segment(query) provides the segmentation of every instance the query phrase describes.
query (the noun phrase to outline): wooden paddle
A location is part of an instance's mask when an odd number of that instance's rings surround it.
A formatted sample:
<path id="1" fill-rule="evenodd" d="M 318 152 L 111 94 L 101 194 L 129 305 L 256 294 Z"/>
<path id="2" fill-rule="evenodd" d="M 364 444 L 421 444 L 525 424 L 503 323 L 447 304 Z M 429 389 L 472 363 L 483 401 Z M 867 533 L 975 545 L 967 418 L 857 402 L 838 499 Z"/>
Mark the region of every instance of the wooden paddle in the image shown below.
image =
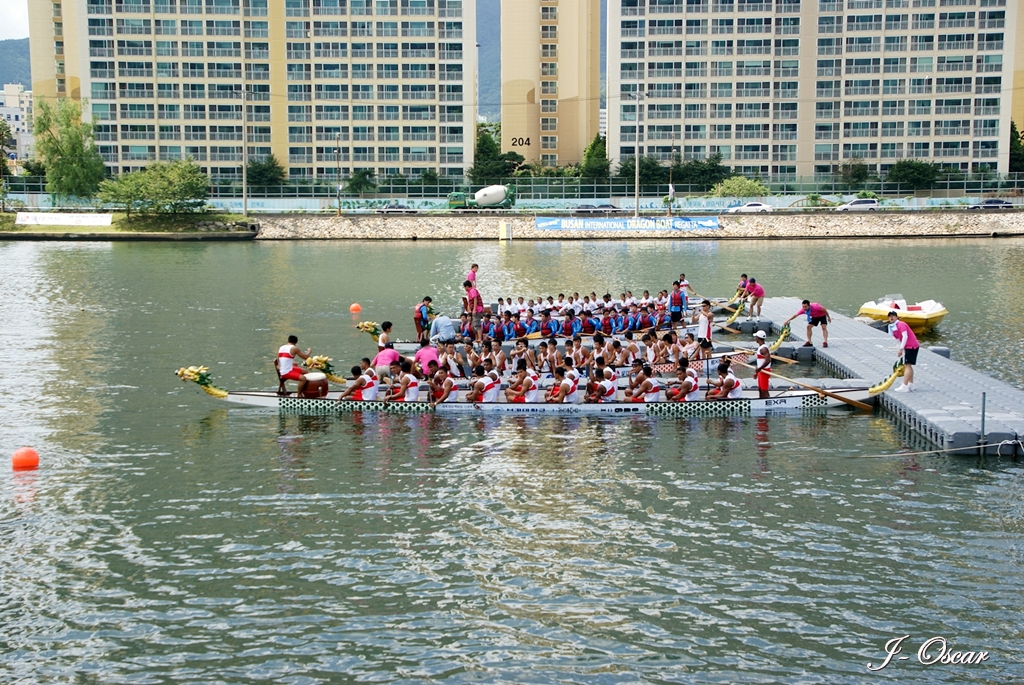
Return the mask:
<path id="1" fill-rule="evenodd" d="M 848 398 L 821 388 L 799 382 L 793 379 L 771 372 L 764 372 L 771 376 L 779 379 L 816 392 L 823 396 L 827 396 L 840 401 L 856 408 L 867 411 L 872 411 L 873 407 L 869 404 Z M 747 363 L 735 362 L 738 364 L 747 368 L 755 369 L 755 367 Z"/>
<path id="2" fill-rule="evenodd" d="M 777 360 L 789 364 L 797 364 L 799 361 L 771 354 L 770 356 L 773 360 Z M 730 345 L 733 349 L 738 350 L 745 352 L 749 355 L 756 354 L 756 350 L 754 350 L 734 345 Z"/>

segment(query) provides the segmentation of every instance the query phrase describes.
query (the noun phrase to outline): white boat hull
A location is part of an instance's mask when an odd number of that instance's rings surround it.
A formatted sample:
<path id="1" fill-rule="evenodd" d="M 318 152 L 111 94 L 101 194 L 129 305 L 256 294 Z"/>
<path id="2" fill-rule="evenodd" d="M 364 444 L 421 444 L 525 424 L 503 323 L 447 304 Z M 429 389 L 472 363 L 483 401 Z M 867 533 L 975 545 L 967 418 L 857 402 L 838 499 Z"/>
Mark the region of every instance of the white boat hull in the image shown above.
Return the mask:
<path id="1" fill-rule="evenodd" d="M 845 405 L 842 401 L 808 390 L 783 391 L 770 398 L 760 400 L 754 392 L 747 391 L 740 399 L 715 401 L 640 403 L 621 402 L 601 404 L 562 404 L 477 403 L 459 402 L 445 403 L 432 408 L 428 402 L 336 401 L 340 393 L 333 392 L 324 398 L 302 398 L 267 392 L 229 392 L 226 401 L 247 406 L 276 409 L 282 412 L 314 415 L 359 412 L 463 414 L 567 415 L 588 415 L 613 417 L 642 415 L 676 417 L 760 416 L 780 414 L 795 414 Z M 849 399 L 871 403 L 873 399 L 865 388 L 830 391 Z"/>

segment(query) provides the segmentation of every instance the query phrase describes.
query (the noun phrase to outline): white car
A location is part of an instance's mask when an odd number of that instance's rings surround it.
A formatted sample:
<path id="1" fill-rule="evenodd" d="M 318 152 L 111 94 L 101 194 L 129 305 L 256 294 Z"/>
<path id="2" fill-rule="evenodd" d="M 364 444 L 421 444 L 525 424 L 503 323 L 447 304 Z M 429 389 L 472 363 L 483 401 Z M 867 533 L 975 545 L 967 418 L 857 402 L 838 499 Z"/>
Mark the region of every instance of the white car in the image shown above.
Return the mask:
<path id="1" fill-rule="evenodd" d="M 770 205 L 758 202 L 749 202 L 745 204 L 727 209 L 728 213 L 757 213 L 772 212 L 774 211 L 774 207 Z"/>
<path id="2" fill-rule="evenodd" d="M 879 200 L 872 198 L 863 198 L 861 199 L 856 199 L 848 203 L 836 207 L 834 211 L 875 211 L 879 209 Z"/>

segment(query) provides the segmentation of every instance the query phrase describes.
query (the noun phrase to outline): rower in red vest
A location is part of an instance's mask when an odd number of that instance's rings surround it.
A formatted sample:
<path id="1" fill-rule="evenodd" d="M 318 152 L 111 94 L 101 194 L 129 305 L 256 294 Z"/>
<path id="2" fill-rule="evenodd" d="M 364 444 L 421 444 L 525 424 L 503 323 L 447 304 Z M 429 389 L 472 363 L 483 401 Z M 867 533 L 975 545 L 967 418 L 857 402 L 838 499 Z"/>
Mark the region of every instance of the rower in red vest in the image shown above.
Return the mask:
<path id="1" fill-rule="evenodd" d="M 609 336 L 613 334 L 615 327 L 614 320 L 611 314 L 611 309 L 605 309 L 603 318 L 601 320 L 601 329 L 603 333 Z"/>

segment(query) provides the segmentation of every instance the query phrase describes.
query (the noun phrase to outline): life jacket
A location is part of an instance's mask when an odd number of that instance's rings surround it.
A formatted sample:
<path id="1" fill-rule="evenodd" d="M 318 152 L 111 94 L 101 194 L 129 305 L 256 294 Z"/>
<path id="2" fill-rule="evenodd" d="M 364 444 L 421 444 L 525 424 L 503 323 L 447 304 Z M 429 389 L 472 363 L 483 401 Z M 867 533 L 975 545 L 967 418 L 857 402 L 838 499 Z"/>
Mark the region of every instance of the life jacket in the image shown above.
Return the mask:
<path id="1" fill-rule="evenodd" d="M 683 308 L 682 291 L 672 291 L 669 296 L 669 311 L 674 312 L 681 312 Z"/>
<path id="2" fill-rule="evenodd" d="M 614 328 L 614 322 L 612 316 L 606 316 L 601 319 L 601 328 L 603 332 L 607 335 L 612 335 Z"/>
<path id="3" fill-rule="evenodd" d="M 582 321 L 582 332 L 587 335 L 591 335 L 595 332 L 597 327 L 593 318 L 588 317 Z"/>

